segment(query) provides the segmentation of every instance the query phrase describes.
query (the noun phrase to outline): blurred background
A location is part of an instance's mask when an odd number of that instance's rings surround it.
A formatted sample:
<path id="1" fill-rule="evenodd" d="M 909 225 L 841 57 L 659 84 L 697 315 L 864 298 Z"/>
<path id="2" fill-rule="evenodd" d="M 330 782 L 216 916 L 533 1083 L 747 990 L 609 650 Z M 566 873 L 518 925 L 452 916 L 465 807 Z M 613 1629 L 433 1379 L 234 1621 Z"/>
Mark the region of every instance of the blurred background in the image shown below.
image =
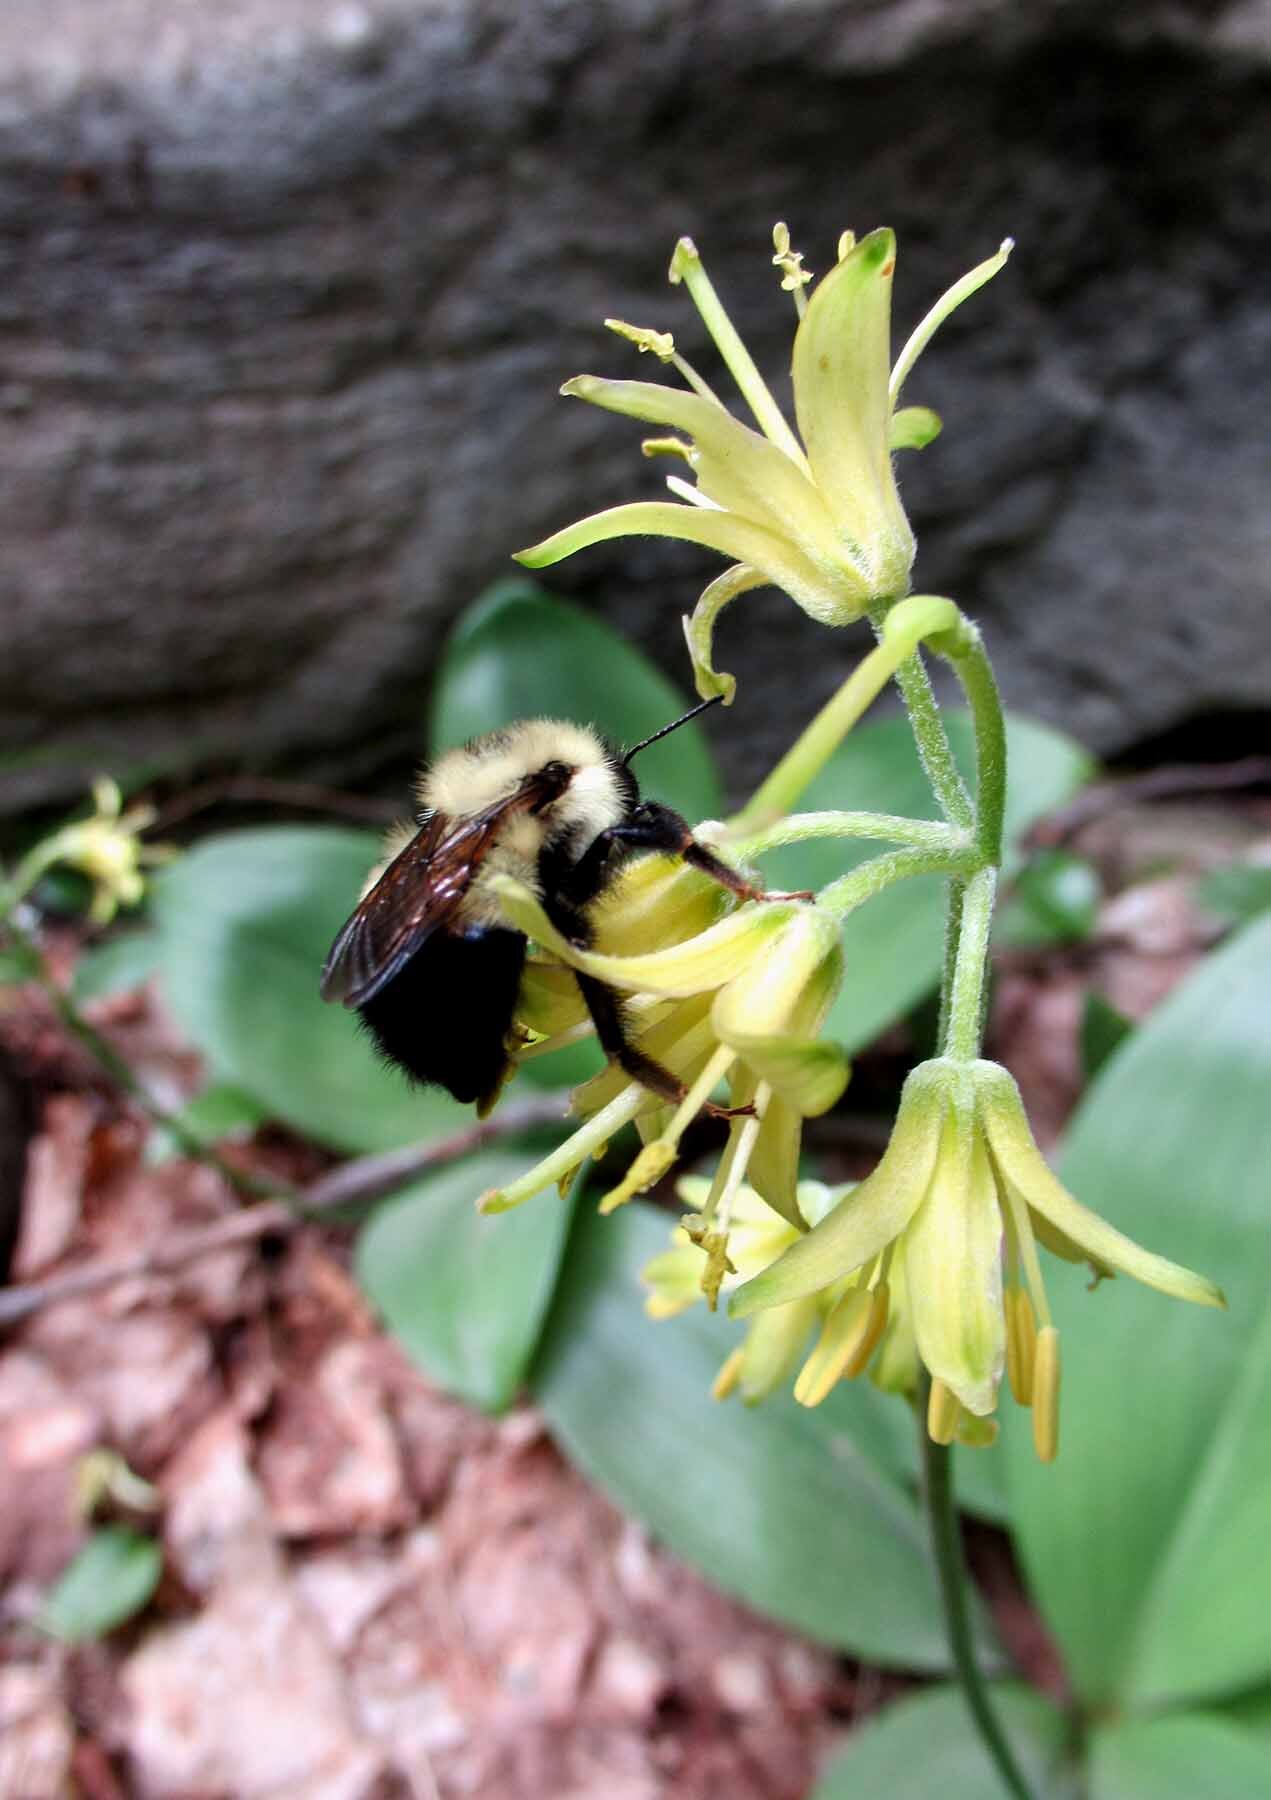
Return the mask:
<path id="1" fill-rule="evenodd" d="M 563 1089 L 594 1063 L 545 1059 L 518 1075 L 490 1144 L 442 1093 L 406 1089 L 316 990 L 318 968 L 423 752 L 527 711 L 598 712 L 628 742 L 674 716 L 690 685 L 679 619 L 720 564 L 685 544 L 623 539 L 522 582 L 509 555 L 587 512 L 663 491 L 634 424 L 558 396 L 570 374 L 651 375 L 603 318 L 659 328 L 732 399 L 669 255 L 688 233 L 755 358 L 784 400 L 793 315 L 770 258 L 777 219 L 820 276 L 843 230 L 896 229 L 895 344 L 950 283 L 1013 236 L 1009 265 L 943 327 L 904 393 L 943 416 L 943 435 L 899 464 L 921 591 L 950 593 L 983 626 L 1010 714 L 1012 804 L 988 1049 L 1017 1075 L 1041 1143 L 1083 1200 L 1228 1288 L 1229 1317 L 1055 1280 L 1065 1339 L 1064 1455 L 1041 1472 L 1006 1400 L 1000 1448 L 957 1458 L 985 1662 L 1019 1678 L 1003 1704 L 1046 1800 L 1271 1793 L 1271 1572 L 1266 1566 L 1271 998 L 1271 439 L 1268 435 L 1271 17 L 1269 0 L 241 0 L 6 0 L 0 13 L 0 857 L 6 876 L 107 770 L 181 852 L 103 932 L 86 880 L 49 870 L 0 925 L 0 1800 L 716 1800 L 848 1800 L 863 1793 L 984 1800 L 992 1781 L 951 1687 L 905 1405 L 854 1382 L 819 1407 L 715 1405 L 710 1384 L 736 1333 L 702 1308 L 653 1326 L 635 1275 L 666 1244 L 672 1189 L 599 1222 L 584 1173 L 572 1212 L 549 1192 L 500 1221 L 476 1218 L 473 1193 L 513 1180 L 559 1136 Z M 764 590 L 725 614 L 715 645 L 739 698 L 648 753 L 648 790 L 698 819 L 741 799 L 867 646 Z M 906 1070 L 932 1047 L 942 896 L 933 877 L 848 922 L 848 980 L 826 1027 L 857 1060 L 845 1106 L 808 1127 L 808 1169 L 842 1182 L 874 1165 Z M 808 804 L 919 811 L 929 800 L 901 719 L 855 731 Z M 784 886 L 818 885 L 858 852 L 836 844 L 771 862 Z M 724 1141 L 711 1121 L 686 1140 L 686 1167 Z"/>
<path id="2" fill-rule="evenodd" d="M 0 407 L 5 439 L 0 798 L 9 809 L 81 788 L 85 769 L 179 774 L 234 767 L 363 781 L 415 754 L 431 666 L 448 623 L 525 546 L 583 511 L 660 490 L 662 471 L 639 460 L 638 429 L 556 396 L 561 379 L 580 370 L 648 376 L 600 321 L 611 314 L 673 330 L 684 353 L 714 366 L 687 296 L 664 281 L 675 238 L 690 233 L 759 363 L 778 381 L 789 357 L 790 308 L 769 265 L 771 223 L 784 218 L 813 271 L 825 271 L 841 230 L 897 229 L 896 343 L 952 278 L 1014 236 L 1010 267 L 945 329 L 908 394 L 942 413 L 946 432 L 929 453 L 903 458 L 904 497 L 919 532 L 918 588 L 951 593 L 989 628 L 1008 704 L 1064 725 L 1102 755 L 1230 756 L 1262 742 L 1271 688 L 1265 381 L 1269 14 L 1266 5 L 980 0 L 565 4 L 359 0 L 11 0 L 0 17 Z M 747 721 L 712 720 L 737 785 L 761 770 L 791 715 L 828 693 L 859 646 L 854 632 L 832 658 L 817 628 L 771 593 L 727 618 L 720 655 L 742 677 Z M 715 565 L 682 546 L 622 542 L 553 571 L 553 585 L 597 608 L 682 679 L 679 618 Z"/>

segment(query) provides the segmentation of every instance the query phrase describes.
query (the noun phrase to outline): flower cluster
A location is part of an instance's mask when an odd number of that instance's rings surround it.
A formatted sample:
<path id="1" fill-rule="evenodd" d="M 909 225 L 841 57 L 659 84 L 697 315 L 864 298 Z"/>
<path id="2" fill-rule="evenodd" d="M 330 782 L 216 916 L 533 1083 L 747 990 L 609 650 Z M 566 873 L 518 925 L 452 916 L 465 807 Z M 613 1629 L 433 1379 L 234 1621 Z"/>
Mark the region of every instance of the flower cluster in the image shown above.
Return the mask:
<path id="1" fill-rule="evenodd" d="M 94 812 L 88 818 L 71 822 L 35 845 L 15 871 L 12 887 L 17 894 L 25 894 L 45 870 L 59 864 L 76 869 L 91 881 L 93 892 L 88 915 L 94 924 L 108 925 L 119 908 L 139 905 L 144 893 L 144 868 L 167 861 L 174 852 L 166 846 L 142 845 L 140 835 L 156 818 L 154 807 L 141 805 L 124 810 L 121 791 L 115 781 L 102 777 L 93 783 Z"/>
<path id="2" fill-rule="evenodd" d="M 540 947 L 523 983 L 520 1017 L 536 1048 L 556 1047 L 579 1029 L 583 1007 L 567 971 L 579 969 L 627 995 L 638 1046 L 684 1084 L 678 1105 L 663 1100 L 614 1066 L 577 1090 L 573 1105 L 586 1121 L 566 1142 L 512 1186 L 483 1198 L 486 1210 L 503 1210 L 554 1182 L 565 1181 L 625 1123 L 635 1123 L 644 1144 L 622 1180 L 601 1202 L 607 1211 L 657 1182 L 673 1166 L 687 1125 L 726 1087 L 731 1117 L 729 1140 L 703 1212 L 706 1221 L 721 1221 L 720 1249 L 735 1196 L 748 1179 L 778 1214 L 801 1225 L 795 1197 L 802 1119 L 824 1112 L 839 1099 L 849 1075 L 842 1049 L 816 1036 L 841 980 L 843 959 L 837 920 L 814 904 L 780 898 L 737 905 L 715 882 L 671 859 L 651 856 L 626 870 L 599 913 L 597 950 L 582 950 L 558 934 L 532 893 L 507 877 L 498 882 L 505 914 Z"/>

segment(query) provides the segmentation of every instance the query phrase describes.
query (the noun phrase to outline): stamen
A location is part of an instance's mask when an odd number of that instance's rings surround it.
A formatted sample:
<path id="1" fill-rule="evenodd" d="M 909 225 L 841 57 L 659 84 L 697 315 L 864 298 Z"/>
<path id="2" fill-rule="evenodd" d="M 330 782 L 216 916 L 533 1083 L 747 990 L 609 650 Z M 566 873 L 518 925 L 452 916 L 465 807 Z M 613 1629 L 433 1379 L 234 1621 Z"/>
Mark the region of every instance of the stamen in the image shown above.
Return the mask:
<path id="1" fill-rule="evenodd" d="M 805 474 L 809 468 L 804 453 L 722 305 L 705 271 L 693 240 L 684 236 L 677 244 L 668 273 L 671 284 L 684 283 L 725 363 L 764 434 L 788 455 Z"/>
<path id="2" fill-rule="evenodd" d="M 870 1313 L 863 1332 L 855 1350 L 844 1369 L 843 1373 L 844 1379 L 854 1379 L 864 1372 L 882 1336 L 888 1321 L 890 1302 L 889 1284 L 880 1281 L 872 1290 Z"/>
<path id="3" fill-rule="evenodd" d="M 667 487 L 674 493 L 691 504 L 704 510 L 713 510 L 726 511 L 723 507 L 703 493 L 698 487 L 678 476 L 668 476 L 666 482 Z"/>
<path id="4" fill-rule="evenodd" d="M 773 226 L 774 255 L 772 259 L 774 265 L 783 271 L 782 290 L 792 293 L 798 316 L 801 320 L 806 314 L 807 302 L 803 289 L 813 278 L 813 273 L 802 268 L 802 253 L 791 250 L 789 230 L 784 222 L 779 222 Z"/>
<path id="5" fill-rule="evenodd" d="M 848 1367 L 857 1357 L 861 1343 L 868 1334 L 874 1310 L 874 1293 L 862 1287 L 854 1287 L 841 1297 L 827 1316 L 817 1343 L 798 1375 L 793 1390 L 796 1401 L 807 1407 L 819 1406 L 840 1379 L 845 1378 Z"/>
<path id="6" fill-rule="evenodd" d="M 676 353 L 672 334 L 648 328 L 634 326 L 617 318 L 605 318 L 605 327 L 633 344 L 641 354 L 652 353 L 662 362 L 670 362 Z"/>
<path id="7" fill-rule="evenodd" d="M 1060 1381 L 1061 1375 L 1059 1335 L 1057 1329 L 1048 1324 L 1038 1333 L 1034 1370 L 1033 1425 L 1034 1446 L 1040 1462 L 1052 1462 L 1058 1450 Z"/>
<path id="8" fill-rule="evenodd" d="M 1004 1295 L 1004 1307 L 1007 1338 L 1007 1371 L 1010 1388 L 1017 1404 L 1031 1406 L 1033 1391 L 1033 1347 L 1035 1339 L 1034 1319 L 1028 1297 L 1021 1289 L 1008 1287 Z"/>
<path id="9" fill-rule="evenodd" d="M 636 327 L 616 319 L 605 319 L 606 327 L 635 345 L 640 353 L 652 352 L 661 361 L 675 367 L 689 386 L 703 398 L 722 405 L 710 387 L 675 349 L 672 335 L 648 328 Z"/>
<path id="10" fill-rule="evenodd" d="M 693 446 L 685 440 L 672 436 L 656 438 L 652 437 L 642 440 L 641 452 L 647 459 L 659 455 L 675 455 L 691 463 L 693 454 Z"/>
<path id="11" fill-rule="evenodd" d="M 961 1408 L 959 1400 L 940 1378 L 936 1377 L 932 1381 L 928 1405 L 927 1426 L 929 1436 L 934 1443 L 945 1445 L 950 1444 L 956 1435 Z"/>
<path id="12" fill-rule="evenodd" d="M 717 1401 L 724 1401 L 735 1391 L 739 1383 L 743 1367 L 744 1351 L 741 1345 L 732 1350 L 719 1370 L 712 1385 L 711 1396 Z"/>
<path id="13" fill-rule="evenodd" d="M 842 263 L 855 247 L 857 237 L 851 229 L 845 231 L 840 235 L 837 246 L 837 260 Z"/>

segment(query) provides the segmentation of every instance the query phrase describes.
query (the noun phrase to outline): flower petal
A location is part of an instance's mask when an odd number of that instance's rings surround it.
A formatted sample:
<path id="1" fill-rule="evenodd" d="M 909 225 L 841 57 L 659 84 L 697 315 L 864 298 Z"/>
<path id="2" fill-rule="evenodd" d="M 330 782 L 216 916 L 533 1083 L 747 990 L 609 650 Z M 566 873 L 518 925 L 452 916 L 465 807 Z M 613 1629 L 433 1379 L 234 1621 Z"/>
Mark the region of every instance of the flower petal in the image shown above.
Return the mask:
<path id="1" fill-rule="evenodd" d="M 837 920 L 814 906 L 799 907 L 783 931 L 720 990 L 713 1007 L 713 1021 L 722 1041 L 731 1042 L 734 1035 L 760 1038 L 781 1032 L 806 1019 L 819 1021 L 832 1001 L 841 969 L 840 930 Z"/>
<path id="2" fill-rule="evenodd" d="M 1199 1304 L 1226 1308 L 1222 1291 L 1206 1278 L 1143 1248 L 1070 1195 L 1050 1169 L 1035 1144 L 1015 1082 L 1006 1071 L 993 1063 L 976 1064 L 976 1084 L 989 1143 L 1002 1175 L 1029 1207 L 1095 1264 L 1125 1274 L 1168 1295 Z"/>
<path id="3" fill-rule="evenodd" d="M 736 1292 L 729 1310 L 737 1317 L 809 1294 L 860 1268 L 901 1233 L 922 1201 L 935 1164 L 939 1141 L 940 1114 L 944 1108 L 942 1090 L 919 1069 L 908 1080 L 892 1137 L 876 1169 L 823 1220 L 767 1270 Z"/>
<path id="4" fill-rule="evenodd" d="M 765 1399 L 791 1375 L 804 1350 L 810 1333 L 816 1324 L 819 1314 L 815 1299 L 804 1299 L 769 1311 L 758 1318 L 749 1328 L 743 1345 L 740 1369 L 740 1387 L 743 1400 L 749 1405 Z"/>
<path id="5" fill-rule="evenodd" d="M 775 933 L 784 928 L 799 909 L 796 902 L 764 902 L 747 905 L 685 942 L 638 956 L 609 956 L 583 950 L 563 938 L 529 889 L 511 877 L 492 873 L 487 880 L 511 922 L 567 964 L 621 989 L 684 997 L 717 987 L 740 972 Z"/>
<path id="6" fill-rule="evenodd" d="M 688 434 L 696 447 L 693 462 L 702 491 L 718 505 L 777 534 L 817 545 L 820 553 L 834 563 L 842 559 L 832 521 L 821 496 L 803 471 L 777 446 L 733 417 L 722 405 L 695 394 L 657 384 L 580 376 L 566 383 L 561 391 L 615 412 L 675 428 Z"/>
<path id="7" fill-rule="evenodd" d="M 696 690 L 702 700 L 721 696 L 725 705 L 731 705 L 736 689 L 736 678 L 713 667 L 713 633 L 716 621 L 723 607 L 744 593 L 760 586 L 768 585 L 768 577 L 743 563 L 732 565 L 710 583 L 702 593 L 691 616 L 684 616 L 683 623 L 686 641 L 693 667 Z"/>
<path id="8" fill-rule="evenodd" d="M 893 479 L 888 441 L 891 412 L 889 392 L 891 278 L 895 268 L 895 240 L 892 231 L 880 228 L 861 240 L 815 288 L 795 337 L 793 371 L 796 414 L 816 486 L 826 499 L 845 550 L 869 570 L 875 592 L 896 594 L 906 589 L 915 545 Z"/>
<path id="9" fill-rule="evenodd" d="M 727 511 L 656 501 L 627 504 L 591 515 L 514 556 L 526 567 L 542 568 L 595 544 L 631 534 L 677 538 L 701 544 L 762 573 L 767 581 L 785 591 L 808 614 L 822 623 L 841 624 L 862 616 L 869 594 L 869 583 L 843 566 L 836 569 L 833 580 L 790 540 Z"/>
<path id="10" fill-rule="evenodd" d="M 850 1078 L 850 1062 L 839 1044 L 824 1040 L 794 1038 L 780 1033 L 767 1036 L 734 1033 L 720 1040 L 727 1043 L 762 1081 L 766 1082 L 803 1117 L 818 1117 L 833 1107 L 842 1095 Z"/>
<path id="11" fill-rule="evenodd" d="M 898 410 L 892 417 L 889 433 L 889 445 L 892 451 L 924 448 L 938 436 L 942 429 L 942 420 L 934 411 L 923 406 L 915 405 Z"/>
<path id="12" fill-rule="evenodd" d="M 994 1410 L 1006 1353 L 1000 1258 L 1002 1225 L 995 1183 L 986 1145 L 969 1117 L 952 1111 L 943 1130 L 940 1152 L 925 1200 L 907 1229 L 903 1241 L 906 1284 L 919 1355 L 933 1377 L 939 1378 L 969 1412 L 983 1416 Z"/>
<path id="13" fill-rule="evenodd" d="M 798 1171 L 803 1119 L 795 1108 L 775 1090 L 767 1104 L 747 1169 L 748 1183 L 769 1207 L 801 1232 L 805 1229 L 805 1219 L 798 1200 Z"/>

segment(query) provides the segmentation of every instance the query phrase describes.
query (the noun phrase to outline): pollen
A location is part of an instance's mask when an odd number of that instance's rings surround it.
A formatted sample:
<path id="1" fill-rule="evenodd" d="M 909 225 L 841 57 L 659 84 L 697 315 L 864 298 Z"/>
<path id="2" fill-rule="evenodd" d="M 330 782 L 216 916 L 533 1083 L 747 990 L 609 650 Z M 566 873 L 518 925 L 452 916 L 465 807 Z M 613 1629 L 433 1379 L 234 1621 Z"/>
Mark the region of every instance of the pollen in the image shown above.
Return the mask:
<path id="1" fill-rule="evenodd" d="M 934 1443 L 945 1445 L 952 1443 L 957 1433 L 962 1406 L 955 1395 L 938 1376 L 932 1380 L 927 1413 L 927 1427 L 929 1436 Z"/>
<path id="2" fill-rule="evenodd" d="M 1032 1413 L 1034 1446 L 1039 1460 L 1047 1463 L 1054 1460 L 1058 1451 L 1059 1425 L 1059 1405 L 1061 1370 L 1059 1333 L 1055 1327 L 1047 1325 L 1038 1333 L 1034 1368 Z"/>

